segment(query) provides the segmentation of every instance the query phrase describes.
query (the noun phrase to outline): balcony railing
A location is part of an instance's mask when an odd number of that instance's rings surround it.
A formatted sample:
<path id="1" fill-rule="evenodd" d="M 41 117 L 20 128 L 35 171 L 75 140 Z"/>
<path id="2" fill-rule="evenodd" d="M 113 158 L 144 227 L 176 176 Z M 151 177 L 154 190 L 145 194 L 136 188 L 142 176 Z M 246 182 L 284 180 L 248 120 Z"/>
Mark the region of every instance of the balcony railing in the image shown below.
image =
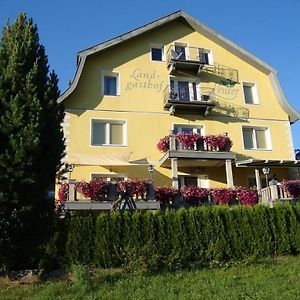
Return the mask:
<path id="1" fill-rule="evenodd" d="M 195 151 L 224 152 L 229 152 L 232 146 L 232 142 L 230 138 L 226 135 L 211 135 L 203 136 L 199 133 L 187 132 L 181 133 L 171 134 L 160 139 L 159 143 L 157 144 L 157 148 L 161 151 L 165 153 L 169 151 L 180 151 L 184 150 Z"/>
<path id="2" fill-rule="evenodd" d="M 225 85 L 232 85 L 239 82 L 238 74 L 238 70 L 216 63 L 214 63 L 210 54 L 209 50 L 201 48 L 195 47 L 179 46 L 175 45 L 171 45 L 168 49 L 166 53 L 166 59 L 170 72 L 170 74 L 174 74 L 176 71 L 183 70 L 193 73 L 195 75 L 199 76 L 203 73 L 206 73 L 220 77 L 221 79 L 220 81 Z"/>
<path id="3" fill-rule="evenodd" d="M 208 51 L 202 48 L 194 47 L 190 47 L 171 45 L 168 49 L 166 53 L 166 55 L 167 63 L 170 64 L 171 60 L 185 62 L 183 61 L 190 62 L 194 62 L 203 64 L 208 65 L 210 64 L 209 59 L 209 55 Z"/>
<path id="4" fill-rule="evenodd" d="M 180 88 L 175 89 L 175 88 L 168 85 L 165 89 L 163 93 L 163 104 L 165 109 L 170 109 L 171 107 L 174 112 L 179 109 L 179 111 L 186 111 L 190 110 L 193 112 L 197 112 L 203 115 L 207 115 L 212 107 L 214 107 L 216 102 L 214 91 L 212 88 L 202 87 L 200 88 L 200 95 L 196 90 L 192 89 L 192 90 L 184 88 L 180 89 Z"/>

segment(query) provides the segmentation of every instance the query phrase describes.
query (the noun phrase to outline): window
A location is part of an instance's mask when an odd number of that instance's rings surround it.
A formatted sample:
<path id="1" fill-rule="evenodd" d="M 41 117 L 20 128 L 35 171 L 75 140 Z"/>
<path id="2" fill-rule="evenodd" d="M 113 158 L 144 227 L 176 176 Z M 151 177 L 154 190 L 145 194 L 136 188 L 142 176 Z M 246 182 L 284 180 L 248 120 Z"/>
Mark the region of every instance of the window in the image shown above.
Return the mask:
<path id="1" fill-rule="evenodd" d="M 175 134 L 180 133 L 195 133 L 202 134 L 202 129 L 204 128 L 200 125 L 193 125 L 178 124 L 174 125 L 174 132 Z M 183 147 L 181 143 L 177 141 L 176 142 L 176 149 L 179 150 L 183 149 Z M 195 150 L 197 149 L 197 145 L 195 143 Z"/>
<path id="2" fill-rule="evenodd" d="M 125 174 L 111 174 L 99 173 L 101 174 L 94 173 L 96 174 L 91 174 L 91 179 L 93 180 L 102 179 L 104 178 L 108 180 L 106 181 L 117 182 L 123 180 L 124 180 L 125 176 L 126 178 Z"/>
<path id="3" fill-rule="evenodd" d="M 92 129 L 91 144 L 95 146 L 108 145 L 112 145 L 121 146 L 125 145 L 125 121 L 112 120 L 106 121 L 108 120 L 92 120 Z"/>
<path id="4" fill-rule="evenodd" d="M 202 64 L 213 65 L 213 61 L 212 52 L 210 49 L 199 48 L 198 51 L 199 52 L 198 54 L 199 60 Z"/>
<path id="5" fill-rule="evenodd" d="M 200 94 L 199 89 L 199 85 L 197 82 L 183 81 L 171 80 L 170 83 L 170 99 L 172 100 L 187 101 L 192 101 L 197 100 L 201 97 L 197 96 Z"/>
<path id="6" fill-rule="evenodd" d="M 243 128 L 243 134 L 244 148 L 247 149 L 271 149 L 270 145 L 269 132 L 267 128 L 261 128 L 259 127 L 255 128 L 251 128 L 245 127 L 247 128 Z"/>
<path id="7" fill-rule="evenodd" d="M 103 87 L 102 94 L 105 95 L 111 96 L 115 96 L 119 95 L 119 73 L 106 71 L 104 72 L 103 73 L 102 83 Z"/>
<path id="8" fill-rule="evenodd" d="M 179 189 L 183 186 L 192 186 L 205 188 L 209 188 L 209 184 L 208 177 L 207 175 L 198 175 L 194 176 L 190 175 L 179 175 L 178 177 Z"/>
<path id="9" fill-rule="evenodd" d="M 174 133 L 197 133 L 201 134 L 202 132 L 203 126 L 199 125 L 178 124 L 179 125 L 175 124 L 177 125 L 174 125 Z"/>
<path id="10" fill-rule="evenodd" d="M 250 104 L 258 104 L 258 96 L 256 87 L 255 83 L 251 82 L 243 82 L 243 87 L 244 99 L 245 103 Z"/>
<path id="11" fill-rule="evenodd" d="M 163 54 L 164 56 L 163 50 L 163 46 L 162 48 L 158 47 L 154 47 L 152 48 L 151 49 L 151 57 L 152 61 L 163 61 Z"/>

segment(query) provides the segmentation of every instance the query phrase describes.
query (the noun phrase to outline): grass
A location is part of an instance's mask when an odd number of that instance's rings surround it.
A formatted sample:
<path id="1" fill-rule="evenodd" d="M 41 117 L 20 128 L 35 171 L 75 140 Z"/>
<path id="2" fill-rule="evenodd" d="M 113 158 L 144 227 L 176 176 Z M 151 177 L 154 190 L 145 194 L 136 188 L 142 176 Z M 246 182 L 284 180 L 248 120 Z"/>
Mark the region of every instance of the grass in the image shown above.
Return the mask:
<path id="1" fill-rule="evenodd" d="M 300 256 L 295 257 L 281 257 L 274 260 L 268 260 L 250 265 L 240 263 L 226 268 L 218 268 L 191 270 L 184 270 L 157 274 L 127 273 L 121 270 L 99 270 L 94 273 L 92 282 L 87 278 L 87 274 L 81 266 L 73 271 L 73 284 L 65 280 L 44 282 L 40 284 L 28 285 L 0 286 L 0 299 L 29 299 L 33 300 L 56 299 L 149 299 L 198 299 L 276 299 L 300 299 Z"/>

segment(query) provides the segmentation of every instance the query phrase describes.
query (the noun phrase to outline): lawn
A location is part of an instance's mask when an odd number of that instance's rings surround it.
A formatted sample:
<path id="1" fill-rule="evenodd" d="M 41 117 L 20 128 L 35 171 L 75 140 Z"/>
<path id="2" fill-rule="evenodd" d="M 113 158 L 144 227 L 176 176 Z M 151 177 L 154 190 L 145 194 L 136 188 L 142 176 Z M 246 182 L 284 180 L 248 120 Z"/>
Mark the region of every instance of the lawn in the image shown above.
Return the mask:
<path id="1" fill-rule="evenodd" d="M 229 267 L 192 270 L 185 270 L 149 275 L 138 273 L 128 273 L 121 270 L 99 270 L 94 274 L 92 283 L 82 277 L 78 272 L 73 284 L 65 280 L 51 281 L 33 285 L 13 285 L 0 287 L 0 299 L 28 299 L 32 300 L 55 299 L 148 299 L 218 299 L 290 299 L 300 299 L 300 256 L 295 257 L 281 257 L 274 261 L 270 259 L 262 262 L 249 265 L 241 263 Z"/>

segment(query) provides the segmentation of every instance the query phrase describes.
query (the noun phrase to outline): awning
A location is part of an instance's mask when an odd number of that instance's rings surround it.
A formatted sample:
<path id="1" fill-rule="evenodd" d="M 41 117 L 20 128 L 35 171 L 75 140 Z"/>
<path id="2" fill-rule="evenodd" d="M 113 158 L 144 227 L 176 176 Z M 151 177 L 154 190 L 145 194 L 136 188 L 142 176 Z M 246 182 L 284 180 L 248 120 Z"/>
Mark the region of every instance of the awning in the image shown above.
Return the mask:
<path id="1" fill-rule="evenodd" d="M 68 163 L 71 163 L 77 165 L 101 166 L 129 166 L 140 165 L 142 164 L 132 163 L 129 160 L 131 153 L 133 152 L 127 152 L 125 153 L 101 154 L 81 154 L 75 153 L 69 154 L 69 155 L 68 159 L 64 160 Z"/>
<path id="2" fill-rule="evenodd" d="M 251 159 L 247 159 L 249 160 L 237 161 L 236 162 L 236 167 L 276 167 L 295 168 L 299 168 L 300 166 L 300 160 L 265 160 Z"/>

